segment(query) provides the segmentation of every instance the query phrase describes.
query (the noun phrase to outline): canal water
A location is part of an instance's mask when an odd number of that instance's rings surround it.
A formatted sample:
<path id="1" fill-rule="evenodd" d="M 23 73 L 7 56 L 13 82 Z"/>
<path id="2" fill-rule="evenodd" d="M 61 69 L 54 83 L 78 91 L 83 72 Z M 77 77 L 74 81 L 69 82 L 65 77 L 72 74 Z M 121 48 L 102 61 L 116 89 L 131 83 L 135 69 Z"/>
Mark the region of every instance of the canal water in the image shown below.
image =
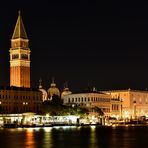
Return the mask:
<path id="1" fill-rule="evenodd" d="M 60 127 L 56 126 L 58 127 L 35 128 L 19 128 L 5 129 L 1 128 L 0 131 L 0 148 L 148 148 L 148 126 L 143 126 L 121 127 L 104 127 L 94 126 L 80 127 L 76 127 L 68 126 Z"/>

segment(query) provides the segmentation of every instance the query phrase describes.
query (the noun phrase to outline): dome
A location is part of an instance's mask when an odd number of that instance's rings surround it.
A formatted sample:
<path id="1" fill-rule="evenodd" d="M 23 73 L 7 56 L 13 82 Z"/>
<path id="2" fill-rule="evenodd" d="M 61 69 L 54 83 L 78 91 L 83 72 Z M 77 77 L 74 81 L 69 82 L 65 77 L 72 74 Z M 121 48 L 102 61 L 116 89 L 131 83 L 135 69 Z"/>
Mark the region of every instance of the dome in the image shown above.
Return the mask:
<path id="1" fill-rule="evenodd" d="M 49 98 L 48 97 L 46 90 L 41 88 L 41 89 L 38 90 L 42 92 L 42 100 L 45 101 Z"/>
<path id="2" fill-rule="evenodd" d="M 49 89 L 48 90 L 48 94 L 49 98 L 52 98 L 53 94 L 54 95 L 60 96 L 60 92 L 58 88 L 57 88 L 55 83 L 54 82 L 53 80 L 52 82 Z"/>
<path id="3" fill-rule="evenodd" d="M 40 83 L 39 86 L 39 91 L 43 92 L 42 93 L 42 101 L 44 101 L 48 99 L 48 96 L 46 90 L 42 88 L 42 83 L 41 85 L 42 81 L 40 78 L 39 83 Z"/>
<path id="4" fill-rule="evenodd" d="M 65 96 L 73 93 L 69 90 L 69 88 L 67 86 L 65 89 L 64 87 L 63 93 L 62 91 L 61 96 L 62 100 L 64 97 Z"/>

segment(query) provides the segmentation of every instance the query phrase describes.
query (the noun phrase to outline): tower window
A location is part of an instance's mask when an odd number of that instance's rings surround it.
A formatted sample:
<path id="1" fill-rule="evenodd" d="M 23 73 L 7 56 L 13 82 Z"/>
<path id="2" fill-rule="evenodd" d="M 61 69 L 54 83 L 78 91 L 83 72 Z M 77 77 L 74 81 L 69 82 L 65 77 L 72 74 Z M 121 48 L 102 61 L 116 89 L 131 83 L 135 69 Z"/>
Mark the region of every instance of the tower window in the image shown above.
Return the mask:
<path id="1" fill-rule="evenodd" d="M 21 54 L 21 59 L 28 59 L 28 55 L 26 54 Z"/>
<path id="2" fill-rule="evenodd" d="M 13 54 L 12 57 L 12 59 L 18 59 L 19 57 L 19 55 L 17 54 Z"/>

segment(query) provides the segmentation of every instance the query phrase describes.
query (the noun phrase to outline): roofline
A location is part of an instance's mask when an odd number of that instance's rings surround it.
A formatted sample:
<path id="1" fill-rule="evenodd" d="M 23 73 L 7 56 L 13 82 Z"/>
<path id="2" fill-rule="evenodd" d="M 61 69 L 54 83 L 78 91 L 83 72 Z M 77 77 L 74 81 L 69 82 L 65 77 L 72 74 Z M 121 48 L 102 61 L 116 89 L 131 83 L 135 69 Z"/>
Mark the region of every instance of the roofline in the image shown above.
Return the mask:
<path id="1" fill-rule="evenodd" d="M 104 92 L 147 92 L 148 94 L 148 90 L 138 90 L 134 89 L 136 90 L 132 89 L 122 89 L 120 90 L 111 90 L 101 91 Z"/>
<path id="2" fill-rule="evenodd" d="M 105 95 L 109 95 L 105 93 L 95 92 L 79 92 L 73 93 L 73 92 L 70 94 L 67 95 L 72 95 L 85 94 L 94 94 Z"/>

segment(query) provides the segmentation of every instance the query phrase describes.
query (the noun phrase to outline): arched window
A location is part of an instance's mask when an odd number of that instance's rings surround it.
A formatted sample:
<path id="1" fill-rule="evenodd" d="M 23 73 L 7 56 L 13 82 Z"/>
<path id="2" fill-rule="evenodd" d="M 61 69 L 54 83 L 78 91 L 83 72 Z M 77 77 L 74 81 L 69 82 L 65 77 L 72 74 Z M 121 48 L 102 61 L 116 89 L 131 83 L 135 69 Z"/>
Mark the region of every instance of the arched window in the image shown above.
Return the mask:
<path id="1" fill-rule="evenodd" d="M 80 97 L 78 101 L 80 102 Z"/>
<path id="2" fill-rule="evenodd" d="M 75 98 L 75 102 L 77 102 L 77 98 Z"/>
<path id="3" fill-rule="evenodd" d="M 74 102 L 74 98 L 72 98 L 72 102 Z"/>

